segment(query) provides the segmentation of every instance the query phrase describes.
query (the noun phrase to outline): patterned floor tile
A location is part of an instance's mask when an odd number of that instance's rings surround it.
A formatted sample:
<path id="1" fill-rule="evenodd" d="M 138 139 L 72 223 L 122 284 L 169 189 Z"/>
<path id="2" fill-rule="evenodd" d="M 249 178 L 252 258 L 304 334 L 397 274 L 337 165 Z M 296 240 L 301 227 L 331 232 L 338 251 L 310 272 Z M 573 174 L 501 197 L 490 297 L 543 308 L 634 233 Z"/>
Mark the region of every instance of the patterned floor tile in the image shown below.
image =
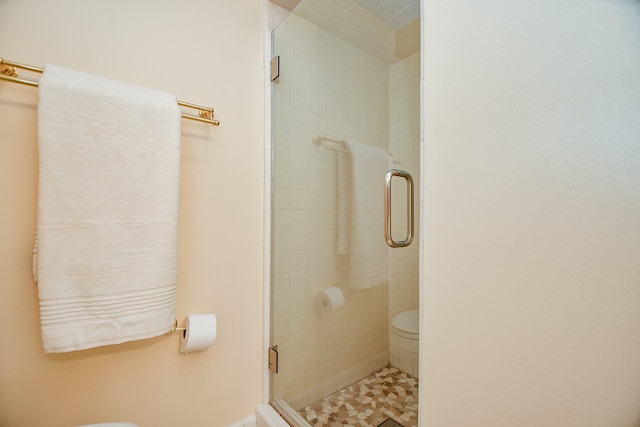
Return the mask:
<path id="1" fill-rule="evenodd" d="M 381 370 L 370 375 L 350 386 L 315 402 L 307 406 L 298 412 L 314 427 L 337 427 L 350 426 L 377 427 L 389 417 L 405 427 L 417 427 L 418 407 L 418 380 L 395 367 L 389 365 Z"/>

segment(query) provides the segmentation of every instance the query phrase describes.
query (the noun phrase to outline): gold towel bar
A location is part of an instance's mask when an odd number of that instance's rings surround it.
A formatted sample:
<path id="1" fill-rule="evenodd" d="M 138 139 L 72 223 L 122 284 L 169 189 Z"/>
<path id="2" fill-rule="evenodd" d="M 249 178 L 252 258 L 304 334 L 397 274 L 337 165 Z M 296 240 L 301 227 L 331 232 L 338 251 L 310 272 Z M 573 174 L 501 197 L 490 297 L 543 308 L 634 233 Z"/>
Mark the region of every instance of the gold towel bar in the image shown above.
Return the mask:
<path id="1" fill-rule="evenodd" d="M 17 69 L 21 69 L 36 73 L 42 74 L 44 69 L 7 60 L 4 58 L 0 57 L 0 80 L 4 80 L 16 83 L 35 87 L 39 86 L 38 82 L 19 78 Z M 177 104 L 183 107 L 194 109 L 200 111 L 198 116 L 182 113 L 183 118 L 207 123 L 215 126 L 219 126 L 220 122 L 214 119 L 214 109 L 182 101 L 178 101 Z"/>

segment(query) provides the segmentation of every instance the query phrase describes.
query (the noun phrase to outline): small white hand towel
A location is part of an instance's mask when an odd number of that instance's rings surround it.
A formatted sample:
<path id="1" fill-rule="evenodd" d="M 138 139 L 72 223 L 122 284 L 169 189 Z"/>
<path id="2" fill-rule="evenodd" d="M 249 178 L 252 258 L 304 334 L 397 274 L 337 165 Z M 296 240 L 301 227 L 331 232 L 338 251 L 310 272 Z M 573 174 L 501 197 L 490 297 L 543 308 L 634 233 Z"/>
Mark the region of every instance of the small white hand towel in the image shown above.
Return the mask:
<path id="1" fill-rule="evenodd" d="M 174 322 L 177 266 L 177 225 L 180 164 L 180 112 L 174 96 L 47 64 L 40 80 L 38 114 L 39 160 L 40 164 L 37 236 L 33 268 L 37 271 L 42 336 L 45 352 L 65 352 L 153 337 L 169 331 Z"/>
<path id="2" fill-rule="evenodd" d="M 384 238 L 384 185 L 385 175 L 389 167 L 390 157 L 385 149 L 351 141 L 348 143 L 351 154 L 351 178 L 352 182 L 351 201 L 351 231 L 350 242 L 351 250 L 350 287 L 364 289 L 383 284 L 388 282 L 389 260 L 389 253 Z"/>

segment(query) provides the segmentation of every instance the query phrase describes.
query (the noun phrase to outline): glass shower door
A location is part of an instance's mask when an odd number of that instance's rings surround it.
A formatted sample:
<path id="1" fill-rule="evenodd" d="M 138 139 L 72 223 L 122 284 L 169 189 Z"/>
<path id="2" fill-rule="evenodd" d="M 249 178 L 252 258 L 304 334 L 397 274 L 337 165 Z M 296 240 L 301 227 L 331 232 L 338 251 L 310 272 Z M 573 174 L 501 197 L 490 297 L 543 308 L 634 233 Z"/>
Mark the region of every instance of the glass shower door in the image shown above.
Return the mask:
<path id="1" fill-rule="evenodd" d="M 274 407 L 297 424 L 304 424 L 312 416 L 330 418 L 323 414 L 312 415 L 314 403 L 382 370 L 391 375 L 390 322 L 397 313 L 418 308 L 418 244 L 391 250 L 386 245 L 384 235 L 384 182 L 386 172 L 392 168 L 410 171 L 419 186 L 419 53 L 414 52 L 398 58 L 397 52 L 375 52 L 341 33 L 339 28 L 326 23 L 346 19 L 346 10 L 361 11 L 363 19 L 379 19 L 360 2 L 344 1 L 351 9 L 328 11 L 323 1 L 303 1 L 273 31 L 273 54 L 280 57 L 280 76 L 272 87 L 273 146 L 272 209 L 271 345 L 277 346 L 278 373 L 271 376 L 271 400 Z M 417 352 L 415 363 L 404 359 L 397 370 L 411 378 L 417 377 Z M 404 222 L 392 226 L 406 227 Z"/>

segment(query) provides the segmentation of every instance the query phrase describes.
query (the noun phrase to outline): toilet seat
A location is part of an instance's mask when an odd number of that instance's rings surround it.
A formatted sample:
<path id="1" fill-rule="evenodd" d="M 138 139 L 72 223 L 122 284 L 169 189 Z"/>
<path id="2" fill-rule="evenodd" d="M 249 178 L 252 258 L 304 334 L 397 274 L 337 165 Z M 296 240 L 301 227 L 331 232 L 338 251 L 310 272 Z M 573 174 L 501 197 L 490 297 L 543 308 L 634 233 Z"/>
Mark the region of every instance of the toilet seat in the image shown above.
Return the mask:
<path id="1" fill-rule="evenodd" d="M 393 317 L 391 324 L 393 329 L 393 332 L 400 336 L 411 339 L 417 340 L 419 335 L 419 309 L 415 309 L 402 312 Z"/>

